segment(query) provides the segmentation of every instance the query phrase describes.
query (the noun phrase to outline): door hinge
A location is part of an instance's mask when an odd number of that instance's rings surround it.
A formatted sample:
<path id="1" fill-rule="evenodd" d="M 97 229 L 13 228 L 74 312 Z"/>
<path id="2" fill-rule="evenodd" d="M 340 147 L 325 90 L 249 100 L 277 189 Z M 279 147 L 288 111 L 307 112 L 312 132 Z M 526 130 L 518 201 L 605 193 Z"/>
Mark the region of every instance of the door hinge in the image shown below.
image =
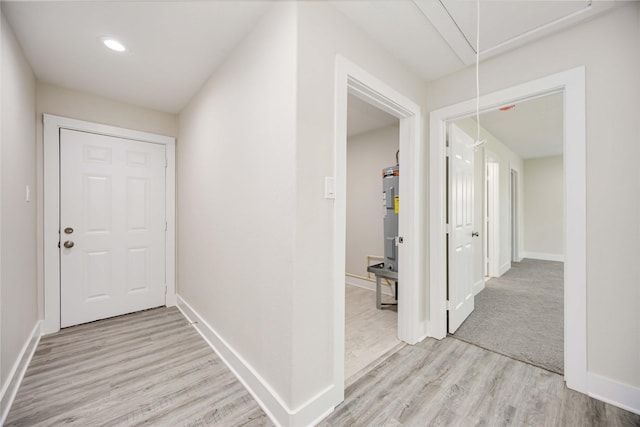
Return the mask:
<path id="1" fill-rule="evenodd" d="M 446 146 L 445 149 L 445 155 L 446 157 L 450 157 L 451 152 L 451 148 L 448 146 Z"/>
<path id="2" fill-rule="evenodd" d="M 451 225 L 447 223 L 444 228 L 445 228 L 445 234 L 450 234 L 451 232 Z"/>
<path id="3" fill-rule="evenodd" d="M 449 310 L 449 312 L 452 308 L 451 309 L 452 305 L 451 303 L 448 299 L 446 302 L 446 310 Z"/>
<path id="4" fill-rule="evenodd" d="M 168 229 L 168 224 L 165 220 L 165 233 Z"/>
<path id="5" fill-rule="evenodd" d="M 167 157 L 165 153 L 165 168 L 169 167 L 168 166 L 168 155 Z"/>

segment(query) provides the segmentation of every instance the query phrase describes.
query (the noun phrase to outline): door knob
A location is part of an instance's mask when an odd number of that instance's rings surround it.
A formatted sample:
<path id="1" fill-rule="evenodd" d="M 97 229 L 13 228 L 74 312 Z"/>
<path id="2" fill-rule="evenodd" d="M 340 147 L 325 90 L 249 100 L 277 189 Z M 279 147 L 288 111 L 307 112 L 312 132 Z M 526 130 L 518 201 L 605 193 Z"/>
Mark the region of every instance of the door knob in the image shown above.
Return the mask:
<path id="1" fill-rule="evenodd" d="M 475 231 L 472 232 L 472 237 L 479 237 L 479 232 Z"/>
<path id="2" fill-rule="evenodd" d="M 74 242 L 69 240 L 68 240 L 63 243 L 65 244 L 63 244 L 65 248 L 72 248 L 74 246 Z"/>

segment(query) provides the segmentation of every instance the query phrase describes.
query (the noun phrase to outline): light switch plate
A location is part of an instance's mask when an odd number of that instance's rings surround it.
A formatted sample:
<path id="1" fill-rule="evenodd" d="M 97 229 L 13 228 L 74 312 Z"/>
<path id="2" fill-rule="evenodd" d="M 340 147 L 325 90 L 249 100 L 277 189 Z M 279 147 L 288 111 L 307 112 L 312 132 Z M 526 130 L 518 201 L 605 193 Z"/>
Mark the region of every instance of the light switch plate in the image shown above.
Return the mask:
<path id="1" fill-rule="evenodd" d="M 325 196 L 323 196 L 327 199 L 335 199 L 335 178 L 333 177 L 325 177 Z"/>

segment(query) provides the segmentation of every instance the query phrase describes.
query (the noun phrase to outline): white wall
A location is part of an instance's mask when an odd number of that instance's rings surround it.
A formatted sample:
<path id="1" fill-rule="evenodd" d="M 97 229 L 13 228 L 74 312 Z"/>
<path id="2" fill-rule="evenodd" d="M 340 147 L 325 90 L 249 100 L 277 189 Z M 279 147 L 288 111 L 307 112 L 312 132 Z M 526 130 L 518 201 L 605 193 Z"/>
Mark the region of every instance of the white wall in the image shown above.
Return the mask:
<path id="1" fill-rule="evenodd" d="M 587 299 L 588 371 L 617 383 L 640 387 L 640 311 L 637 306 L 640 299 L 640 248 L 637 243 L 640 239 L 640 169 L 636 166 L 640 151 L 637 114 L 640 109 L 640 51 L 637 44 L 630 41 L 640 39 L 640 4 L 635 2 L 595 19 L 481 63 L 480 79 L 482 93 L 488 93 L 582 65 L 586 67 L 587 215 Z M 471 67 L 428 84 L 427 100 L 430 110 L 474 98 L 474 71 Z M 625 230 L 617 231 L 615 224 L 625 224 Z"/>
<path id="2" fill-rule="evenodd" d="M 296 5 L 288 1 L 275 4 L 225 62 L 210 78 L 180 114 L 177 150 L 178 202 L 178 293 L 211 327 L 235 354 L 273 393 L 285 409 L 291 408 L 293 399 L 292 376 L 292 299 L 296 205 L 295 195 L 296 175 L 295 160 L 296 98 Z"/>
<path id="3" fill-rule="evenodd" d="M 557 260 L 562 259 L 564 254 L 563 193 L 564 186 L 563 171 L 563 156 L 553 156 L 525 160 L 523 177 L 524 189 L 524 256 L 530 258 Z"/>
<path id="4" fill-rule="evenodd" d="M 40 130 L 42 126 L 42 113 L 52 114 L 87 121 L 174 137 L 178 135 L 178 119 L 177 115 L 137 106 L 99 96 L 62 87 L 39 81 L 37 87 L 38 124 Z M 40 131 L 37 138 L 43 138 Z"/>
<path id="5" fill-rule="evenodd" d="M 39 188 L 43 188 L 43 113 L 51 114 L 76 119 L 169 136 L 177 136 L 178 120 L 177 115 L 166 113 L 132 105 L 102 97 L 57 86 L 38 80 L 37 87 L 37 180 Z M 44 194 L 39 191 L 38 198 L 38 301 L 40 317 L 44 318 L 44 284 L 43 280 L 44 264 L 43 258 Z"/>
<path id="6" fill-rule="evenodd" d="M 372 42 L 353 24 L 327 2 L 299 2 L 298 43 L 298 92 L 296 208 L 296 231 L 293 311 L 293 393 L 295 405 L 300 405 L 326 392 L 337 398 L 342 395 L 342 384 L 335 384 L 333 370 L 334 330 L 344 325 L 334 325 L 334 302 L 333 269 L 334 247 L 333 235 L 335 213 L 333 200 L 324 199 L 323 186 L 324 176 L 335 176 L 335 118 L 336 54 L 342 55 L 419 105 L 426 99 L 424 82 L 401 65 L 391 54 Z M 421 265 L 419 283 L 426 283 L 426 265 Z M 418 297 L 425 302 L 420 315 L 426 319 L 426 294 L 422 293 Z M 418 244 L 416 248 L 424 250 L 425 241 Z"/>
<path id="7" fill-rule="evenodd" d="M 384 233 L 383 227 L 382 184 L 381 172 L 384 168 L 395 164 L 399 141 L 399 125 L 394 125 L 349 137 L 347 143 L 347 207 L 346 230 L 346 272 L 361 277 L 367 277 L 367 255 L 373 255 L 383 257 L 384 253 L 383 245 Z"/>
<path id="8" fill-rule="evenodd" d="M 1 326 L 0 374 L 2 389 L 6 386 L 9 374 L 38 321 L 36 275 L 36 142 L 36 78 L 3 14 L 2 16 L 1 33 L 1 101 L 2 105 L 1 128 L 1 231 L 2 235 L 0 251 L 1 274 L 0 285 L 1 298 L 0 302 Z M 30 202 L 25 202 L 25 191 L 28 184 L 32 193 Z"/>
<path id="9" fill-rule="evenodd" d="M 475 190 L 474 213 L 476 228 L 482 232 L 482 224 L 485 218 L 483 205 L 484 191 L 484 168 L 485 156 L 489 151 L 497 161 L 499 169 L 499 263 L 500 274 L 504 274 L 510 268 L 511 256 L 511 215 L 510 172 L 512 168 L 521 174 L 523 170 L 523 160 L 505 144 L 481 126 L 480 131 L 480 138 L 487 141 L 483 147 L 476 152 L 474 182 Z M 475 250 L 474 277 L 479 281 L 483 276 L 483 254 L 482 239 L 475 239 Z M 455 122 L 462 130 L 476 139 L 476 122 L 469 117 Z M 524 211 L 523 197 L 520 197 L 520 213 Z M 519 183 L 520 194 L 523 194 L 522 179 Z M 522 234 L 524 224 L 520 221 L 519 228 Z M 482 115 L 479 120 L 482 124 Z"/>

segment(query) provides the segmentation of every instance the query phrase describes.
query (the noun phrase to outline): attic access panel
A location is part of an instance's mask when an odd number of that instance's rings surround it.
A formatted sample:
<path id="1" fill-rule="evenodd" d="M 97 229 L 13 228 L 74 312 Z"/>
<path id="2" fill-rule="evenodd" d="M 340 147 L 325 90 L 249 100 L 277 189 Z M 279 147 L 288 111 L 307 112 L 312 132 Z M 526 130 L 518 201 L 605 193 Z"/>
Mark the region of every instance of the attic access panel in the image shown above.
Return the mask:
<path id="1" fill-rule="evenodd" d="M 526 34 L 558 22 L 573 15 L 587 10 L 591 5 L 591 1 L 586 0 L 560 1 L 501 1 L 481 0 L 480 5 L 480 45 L 482 53 Z M 440 0 L 441 3 L 456 24 L 471 47 L 476 51 L 476 1 Z"/>

